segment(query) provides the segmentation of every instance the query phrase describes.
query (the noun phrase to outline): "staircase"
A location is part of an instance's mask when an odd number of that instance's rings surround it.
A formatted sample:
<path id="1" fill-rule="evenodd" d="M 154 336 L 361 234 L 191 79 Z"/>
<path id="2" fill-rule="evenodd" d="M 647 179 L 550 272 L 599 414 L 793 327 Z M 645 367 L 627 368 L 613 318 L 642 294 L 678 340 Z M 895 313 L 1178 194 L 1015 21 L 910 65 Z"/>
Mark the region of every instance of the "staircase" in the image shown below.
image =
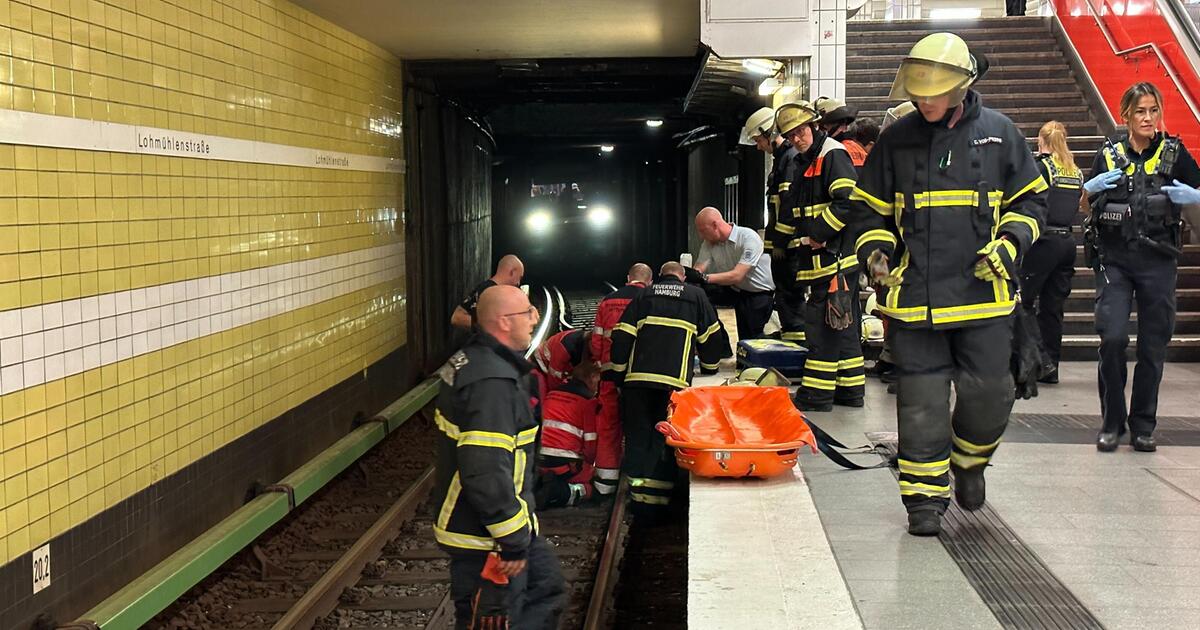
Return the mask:
<path id="1" fill-rule="evenodd" d="M 957 22 L 905 21 L 877 22 L 854 21 L 847 24 L 846 103 L 859 108 L 859 117 L 880 121 L 886 109 L 896 104 L 887 98 L 898 67 L 914 43 L 927 34 L 948 30 L 962 36 L 972 50 L 984 53 L 991 65 L 986 77 L 973 87 L 982 95 L 983 104 L 1007 115 L 1030 141 L 1031 150 L 1036 148 L 1036 135 L 1045 121 L 1058 120 L 1067 127 L 1074 156 L 1085 172 L 1105 139 L 1075 78 L 1052 33 L 1048 17 L 1010 17 Z M 1168 361 L 1200 361 L 1200 245 L 1187 245 L 1180 264 L 1177 294 L 1178 310 L 1175 334 L 1168 351 Z M 1099 340 L 1094 330 L 1095 277 L 1092 270 L 1084 266 L 1081 246 L 1072 293 L 1066 304 L 1063 347 L 1063 360 L 1096 360 Z M 1131 336 L 1136 330 L 1136 314 L 1130 324 Z"/>

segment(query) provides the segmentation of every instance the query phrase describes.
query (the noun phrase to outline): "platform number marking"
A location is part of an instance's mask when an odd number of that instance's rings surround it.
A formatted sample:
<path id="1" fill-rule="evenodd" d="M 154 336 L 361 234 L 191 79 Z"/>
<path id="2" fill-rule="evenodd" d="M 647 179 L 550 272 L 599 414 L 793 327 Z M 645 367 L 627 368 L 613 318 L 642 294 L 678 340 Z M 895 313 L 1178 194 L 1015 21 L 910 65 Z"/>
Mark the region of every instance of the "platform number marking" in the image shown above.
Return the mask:
<path id="1" fill-rule="evenodd" d="M 50 551 L 50 545 L 47 544 L 34 551 L 32 555 L 33 579 L 33 593 L 37 593 L 42 590 L 50 586 L 51 582 Z"/>

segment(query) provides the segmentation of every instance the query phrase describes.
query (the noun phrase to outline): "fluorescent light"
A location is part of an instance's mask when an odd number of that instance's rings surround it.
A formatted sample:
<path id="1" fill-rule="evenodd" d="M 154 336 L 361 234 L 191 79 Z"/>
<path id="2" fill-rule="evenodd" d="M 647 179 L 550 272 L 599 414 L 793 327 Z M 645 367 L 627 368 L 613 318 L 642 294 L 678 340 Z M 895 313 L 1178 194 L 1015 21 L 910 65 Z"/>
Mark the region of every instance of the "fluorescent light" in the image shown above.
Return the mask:
<path id="1" fill-rule="evenodd" d="M 549 212 L 542 210 L 535 210 L 528 215 L 525 220 L 526 226 L 531 232 L 537 235 L 544 234 L 549 231 L 553 219 Z"/>
<path id="2" fill-rule="evenodd" d="M 798 86 L 791 85 L 789 86 L 783 86 L 778 90 L 777 94 L 781 96 L 785 96 L 790 95 L 798 91 Z"/>
<path id="3" fill-rule="evenodd" d="M 608 226 L 613 221 L 613 214 L 609 208 L 602 206 L 598 206 L 588 211 L 587 221 L 595 228 L 602 229 Z"/>
<path id="4" fill-rule="evenodd" d="M 770 59 L 758 58 L 743 59 L 742 64 L 745 69 L 753 73 L 765 76 L 771 76 L 777 73 L 781 67 L 780 63 Z"/>
<path id="5" fill-rule="evenodd" d="M 947 20 L 970 19 L 981 17 L 981 8 L 959 7 L 953 8 L 942 8 L 930 10 L 930 18 L 934 20 Z"/>
<path id="6" fill-rule="evenodd" d="M 663 124 L 663 120 L 659 119 L 650 119 L 645 121 L 645 123 L 648 127 L 655 128 L 661 127 Z"/>
<path id="7" fill-rule="evenodd" d="M 600 146 L 600 150 L 605 153 L 609 153 L 614 151 L 614 146 L 609 144 L 603 144 Z"/>
<path id="8" fill-rule="evenodd" d="M 773 94 L 782 87 L 782 83 L 780 80 L 769 77 L 763 80 L 758 89 L 759 95 L 766 96 Z"/>
<path id="9" fill-rule="evenodd" d="M 577 205 L 577 209 L 587 209 L 588 207 L 588 206 L 584 204 L 579 204 L 581 205 Z"/>

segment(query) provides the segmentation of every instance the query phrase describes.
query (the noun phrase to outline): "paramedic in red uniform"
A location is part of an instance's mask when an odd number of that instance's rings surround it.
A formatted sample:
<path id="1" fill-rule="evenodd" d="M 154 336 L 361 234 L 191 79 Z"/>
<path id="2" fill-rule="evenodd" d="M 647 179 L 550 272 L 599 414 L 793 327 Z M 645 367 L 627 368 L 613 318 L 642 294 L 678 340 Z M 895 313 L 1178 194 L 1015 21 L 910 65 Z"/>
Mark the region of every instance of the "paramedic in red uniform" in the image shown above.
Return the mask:
<path id="1" fill-rule="evenodd" d="M 560 388 L 547 393 L 542 407 L 543 417 L 538 455 L 539 485 L 537 491 L 537 508 L 543 508 L 572 506 L 591 498 L 593 491 L 592 480 L 597 447 L 596 414 L 599 403 L 595 396 L 600 380 L 599 364 L 585 361 L 574 369 L 571 380 Z"/>
<path id="2" fill-rule="evenodd" d="M 636 263 L 627 271 L 627 284 L 603 298 L 597 309 L 590 345 L 591 355 L 601 366 L 601 380 L 599 388 L 600 410 L 596 419 L 597 438 L 595 464 L 595 489 L 598 494 L 609 495 L 615 493 L 618 483 L 623 449 L 621 424 L 618 406 L 618 385 L 621 375 L 615 372 L 611 361 L 612 333 L 629 303 L 652 281 L 651 267 L 643 263 Z"/>
<path id="3" fill-rule="evenodd" d="M 557 333 L 542 343 L 533 356 L 544 385 L 542 396 L 565 385 L 570 380 L 573 369 L 585 361 L 591 361 L 589 345 L 592 330 L 572 329 Z"/>

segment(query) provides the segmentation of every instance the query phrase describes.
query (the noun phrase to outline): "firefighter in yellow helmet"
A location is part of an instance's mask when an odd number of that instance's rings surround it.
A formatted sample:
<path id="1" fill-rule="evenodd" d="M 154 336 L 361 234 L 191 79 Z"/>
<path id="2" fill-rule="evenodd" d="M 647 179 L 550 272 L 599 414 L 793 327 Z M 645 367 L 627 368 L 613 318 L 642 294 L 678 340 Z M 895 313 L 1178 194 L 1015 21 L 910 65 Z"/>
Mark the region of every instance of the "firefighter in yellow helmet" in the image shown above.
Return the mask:
<path id="1" fill-rule="evenodd" d="M 779 199 L 788 191 L 790 184 L 782 175 L 797 157 L 799 152 L 775 129 L 775 111 L 769 107 L 762 107 L 748 117 L 741 134 L 740 143 L 744 145 L 752 145 L 773 158 L 771 169 L 767 182 L 767 193 L 769 214 L 765 232 L 764 251 L 771 256 L 771 269 L 775 287 L 775 308 L 779 315 L 781 328 L 781 338 L 786 341 L 804 342 L 803 298 L 802 289 L 794 282 L 794 269 L 789 270 L 787 246 L 795 231 L 794 220 L 790 213 L 783 213 Z"/>
<path id="2" fill-rule="evenodd" d="M 884 129 L 860 174 L 850 198 L 860 205 L 855 216 L 862 219 L 856 250 L 880 289 L 879 310 L 890 320 L 888 335 L 898 374 L 899 485 L 911 535 L 936 535 L 950 496 L 950 473 L 955 474 L 955 498 L 963 509 L 976 510 L 985 502 L 984 469 L 1001 441 L 1015 396 L 1010 364 L 1018 260 L 1043 231 L 1046 187 L 1022 134 L 1007 117 L 983 106 L 980 95 L 970 88 L 986 71 L 986 59 L 970 52 L 962 39 L 951 33 L 934 33 L 917 42 L 899 68 L 890 97 L 914 101 L 919 113 L 903 116 Z M 958 396 L 951 410 L 951 382 Z"/>
<path id="3" fill-rule="evenodd" d="M 803 411 L 830 411 L 835 404 L 862 408 L 865 376 L 858 320 L 860 312 L 855 281 L 858 265 L 854 253 L 854 238 L 846 227 L 852 210 L 849 197 L 857 175 L 850 156 L 842 144 L 827 135 L 818 125 L 819 115 L 814 107 L 803 101 L 781 106 L 776 113 L 776 126 L 801 154 L 786 174 L 791 185 L 787 195 L 782 196 L 783 208 L 791 208 L 797 227 L 789 246 L 797 284 L 809 290 L 804 310 L 807 353 L 801 386 L 795 394 L 794 403 Z"/>

